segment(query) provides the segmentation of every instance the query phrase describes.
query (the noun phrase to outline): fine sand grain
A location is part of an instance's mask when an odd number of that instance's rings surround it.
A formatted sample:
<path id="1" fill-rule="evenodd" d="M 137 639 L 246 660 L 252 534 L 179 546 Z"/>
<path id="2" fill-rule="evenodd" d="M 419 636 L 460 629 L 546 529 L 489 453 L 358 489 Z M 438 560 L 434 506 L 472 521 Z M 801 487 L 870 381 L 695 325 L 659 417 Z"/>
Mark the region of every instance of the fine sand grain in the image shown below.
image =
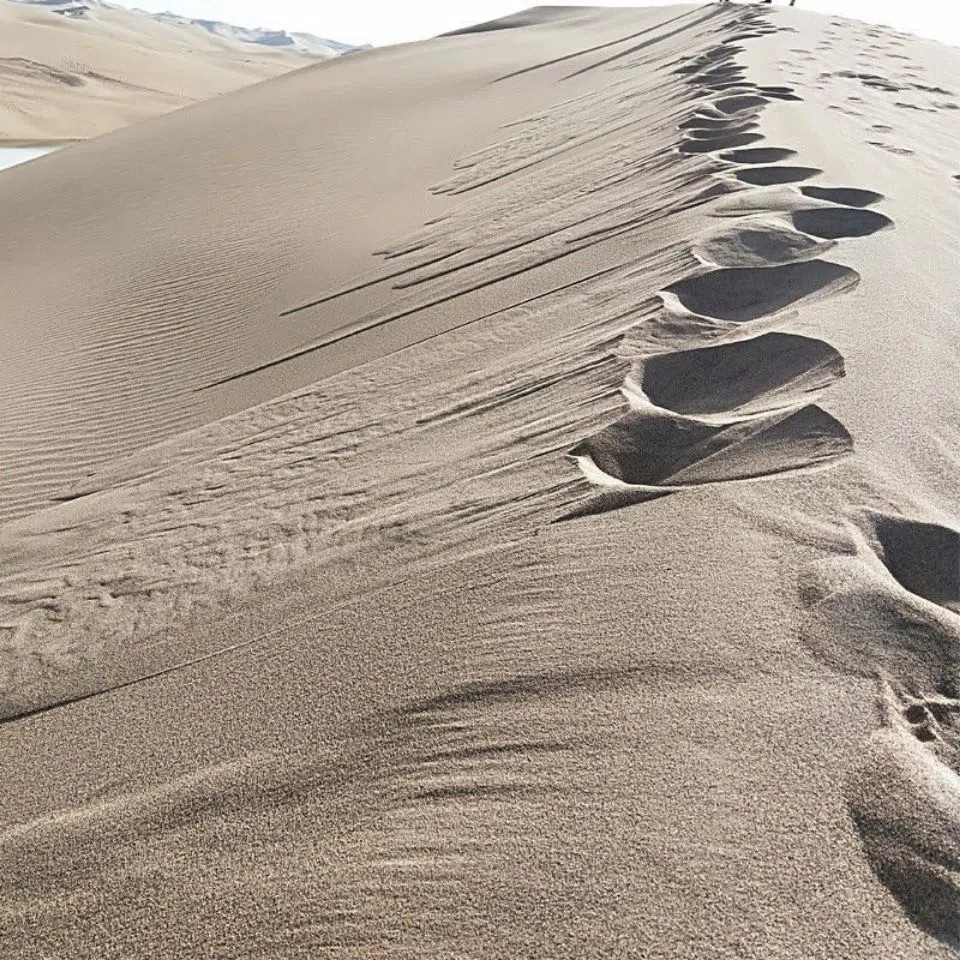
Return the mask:
<path id="1" fill-rule="evenodd" d="M 728 958 L 948 960 L 960 947 L 960 406 L 958 391 L 960 52 L 881 28 L 781 7 L 713 4 L 627 9 L 539 8 L 458 34 L 328 61 L 56 153 L 0 176 L 0 410 L 0 757 L 0 956 L 23 960 L 178 960 L 255 958 Z"/>

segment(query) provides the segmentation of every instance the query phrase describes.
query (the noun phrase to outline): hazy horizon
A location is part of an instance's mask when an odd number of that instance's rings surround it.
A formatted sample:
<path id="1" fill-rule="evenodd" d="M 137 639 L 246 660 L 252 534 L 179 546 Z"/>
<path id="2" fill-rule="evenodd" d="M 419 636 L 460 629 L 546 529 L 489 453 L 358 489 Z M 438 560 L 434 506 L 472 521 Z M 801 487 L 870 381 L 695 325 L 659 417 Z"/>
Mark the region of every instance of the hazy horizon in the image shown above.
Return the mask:
<path id="1" fill-rule="evenodd" d="M 330 39 L 349 43 L 382 45 L 420 40 L 460 27 L 500 17 L 534 5 L 514 0 L 462 0 L 454 6 L 436 2 L 413 2 L 400 6 L 380 0 L 357 0 L 350 4 L 321 8 L 306 0 L 180 0 L 115 0 L 125 6 L 159 12 L 168 10 L 186 16 L 225 21 L 241 26 L 308 32 Z M 797 8 L 886 24 L 943 42 L 960 44 L 960 13 L 938 10 L 932 0 L 906 5 L 898 0 L 797 0 Z M 598 6 L 619 7 L 668 5 L 632 0 L 610 0 Z M 586 4 L 560 3 L 553 5 L 580 6 Z"/>

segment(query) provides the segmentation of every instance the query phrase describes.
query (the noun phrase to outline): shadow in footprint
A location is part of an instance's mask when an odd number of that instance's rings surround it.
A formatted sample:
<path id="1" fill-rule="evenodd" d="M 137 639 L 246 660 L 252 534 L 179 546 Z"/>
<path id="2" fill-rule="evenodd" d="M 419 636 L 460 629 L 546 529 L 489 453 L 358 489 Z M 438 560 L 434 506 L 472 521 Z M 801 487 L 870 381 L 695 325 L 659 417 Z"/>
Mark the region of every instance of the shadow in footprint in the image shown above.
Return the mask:
<path id="1" fill-rule="evenodd" d="M 739 171 L 734 175 L 740 180 L 745 183 L 757 186 L 768 186 L 796 182 L 820 175 L 823 171 L 818 168 L 791 166 L 772 166 L 751 168 Z"/>
<path id="2" fill-rule="evenodd" d="M 809 405 L 801 409 L 719 427 L 680 416 L 648 414 L 634 411 L 578 445 L 569 454 L 579 459 L 586 477 L 599 485 L 625 485 L 682 487 L 769 476 L 815 466 L 844 455 L 852 449 L 852 438 L 839 422 L 816 405 Z"/>
<path id="3" fill-rule="evenodd" d="M 723 229 L 701 239 L 693 247 L 693 254 L 706 263 L 721 267 L 762 267 L 799 262 L 816 258 L 825 254 L 835 246 L 834 242 L 814 239 L 806 234 L 792 229 L 779 220 L 757 218 L 741 222 L 730 228 Z"/>
<path id="4" fill-rule="evenodd" d="M 743 133 L 741 134 L 725 135 L 709 140 L 686 139 L 679 147 L 679 152 L 686 154 L 698 154 L 729 149 L 734 147 L 745 146 L 763 139 L 761 134 Z"/>
<path id="5" fill-rule="evenodd" d="M 770 267 L 721 269 L 682 280 L 664 289 L 666 293 L 673 294 L 684 308 L 698 315 L 739 323 L 770 315 L 795 304 L 852 289 L 859 283 L 860 275 L 852 269 L 825 260 L 811 260 L 801 263 Z"/>
<path id="6" fill-rule="evenodd" d="M 840 205 L 852 207 L 867 207 L 883 199 L 885 195 L 869 190 L 843 187 L 835 188 L 811 185 L 800 187 L 800 192 L 808 198 L 823 200 Z"/>
<path id="7" fill-rule="evenodd" d="M 759 124 L 755 121 L 747 121 L 742 123 L 730 124 L 717 128 L 709 128 L 691 127 L 686 130 L 685 137 L 690 139 L 705 140 L 711 140 L 746 133 L 755 129 Z"/>
<path id="8" fill-rule="evenodd" d="M 860 766 L 852 772 L 847 784 L 848 807 L 872 869 L 917 926 L 954 948 L 960 948 L 960 887 L 956 881 L 960 873 L 960 781 L 918 742 L 899 729 L 885 728 L 873 736 L 867 744 Z"/>
<path id="9" fill-rule="evenodd" d="M 722 159 L 739 164 L 758 164 L 775 163 L 789 158 L 796 155 L 796 151 L 785 148 L 766 147 L 768 148 L 750 148 L 728 151 L 720 155 Z"/>
<path id="10" fill-rule="evenodd" d="M 637 363 L 628 380 L 628 386 L 633 383 L 656 405 L 677 413 L 696 416 L 736 412 L 742 415 L 754 415 L 805 403 L 810 394 L 823 390 L 844 376 L 844 363 L 840 352 L 823 341 L 792 334 L 770 333 L 752 339 L 653 356 Z"/>
<path id="11" fill-rule="evenodd" d="M 893 577 L 909 592 L 956 613 L 960 613 L 960 534 L 955 530 L 935 524 L 894 516 L 878 515 L 873 518 L 873 530 L 878 548 L 878 555 Z"/>
<path id="12" fill-rule="evenodd" d="M 790 216 L 795 227 L 803 232 L 822 239 L 836 239 L 868 236 L 893 225 L 893 221 L 888 217 L 875 211 L 856 208 L 835 207 L 794 211 Z"/>
<path id="13" fill-rule="evenodd" d="M 754 110 L 766 106 L 770 101 L 765 97 L 753 94 L 745 94 L 741 95 L 725 97 L 715 102 L 714 107 L 720 112 L 729 116 L 748 110 Z"/>

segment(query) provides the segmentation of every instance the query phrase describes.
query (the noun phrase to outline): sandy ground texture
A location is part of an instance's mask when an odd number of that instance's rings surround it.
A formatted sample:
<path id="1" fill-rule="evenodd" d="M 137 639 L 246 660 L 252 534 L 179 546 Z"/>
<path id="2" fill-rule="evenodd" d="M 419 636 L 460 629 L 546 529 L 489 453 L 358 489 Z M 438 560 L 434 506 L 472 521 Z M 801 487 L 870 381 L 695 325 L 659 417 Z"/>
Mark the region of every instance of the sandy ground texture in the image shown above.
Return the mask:
<path id="1" fill-rule="evenodd" d="M 161 23 L 137 12 L 118 7 L 91 6 L 82 17 L 67 17 L 41 5 L 28 5 L 0 0 L 0 141 L 38 143 L 86 139 L 316 62 L 317 57 L 294 51 L 273 50 L 212 35 L 197 27 Z"/>
<path id="2" fill-rule="evenodd" d="M 312 958 L 950 958 L 960 945 L 960 409 L 958 394 L 960 52 L 872 26 L 771 6 L 686 5 L 638 9 L 541 8 L 460 34 L 330 61 L 52 155 L 0 176 L 2 513 L 0 532 L 0 955 L 21 960 Z"/>

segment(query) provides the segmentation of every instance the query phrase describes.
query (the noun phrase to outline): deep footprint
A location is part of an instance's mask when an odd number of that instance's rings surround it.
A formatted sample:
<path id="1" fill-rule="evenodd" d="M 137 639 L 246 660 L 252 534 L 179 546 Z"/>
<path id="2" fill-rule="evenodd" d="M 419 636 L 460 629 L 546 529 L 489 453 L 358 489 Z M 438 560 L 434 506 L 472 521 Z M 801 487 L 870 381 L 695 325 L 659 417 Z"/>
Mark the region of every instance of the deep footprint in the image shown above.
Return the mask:
<path id="1" fill-rule="evenodd" d="M 869 236 L 893 225 L 893 221 L 884 215 L 874 211 L 856 208 L 835 207 L 794 211 L 790 216 L 792 222 L 798 230 L 819 238 L 831 240 Z"/>
<path id="2" fill-rule="evenodd" d="M 684 141 L 679 148 L 680 152 L 686 154 L 698 154 L 721 150 L 725 150 L 736 147 L 745 146 L 763 139 L 761 134 L 743 133 L 742 134 L 726 135 L 710 140 L 701 140 L 689 139 Z"/>
<path id="3" fill-rule="evenodd" d="M 715 102 L 714 107 L 720 112 L 729 116 L 749 110 L 754 110 L 768 105 L 769 101 L 766 97 L 753 94 L 746 94 L 742 95 L 725 97 Z"/>
<path id="4" fill-rule="evenodd" d="M 840 352 L 821 340 L 781 333 L 769 333 L 753 339 L 654 356 L 637 363 L 627 383 L 635 383 L 654 404 L 682 415 L 705 415 L 736 412 L 742 415 L 755 415 L 807 402 L 810 394 L 823 390 L 844 376 L 844 363 Z"/>
<path id="5" fill-rule="evenodd" d="M 702 262 L 720 267 L 755 267 L 794 263 L 815 258 L 823 255 L 836 246 L 835 242 L 814 239 L 806 234 L 792 229 L 779 220 L 756 218 L 740 222 L 731 228 L 720 230 L 700 240 L 693 248 L 693 252 Z"/>
<path id="6" fill-rule="evenodd" d="M 770 186 L 796 182 L 820 175 L 823 171 L 817 168 L 790 166 L 772 166 L 770 167 L 758 167 L 745 169 L 737 172 L 735 177 L 745 183 L 757 186 Z"/>
<path id="7" fill-rule="evenodd" d="M 883 194 L 868 190 L 843 187 L 839 188 L 823 187 L 811 185 L 800 187 L 800 192 L 808 198 L 823 200 L 840 205 L 852 207 L 867 207 L 885 198 Z"/>
<path id="8" fill-rule="evenodd" d="M 860 275 L 854 270 L 825 260 L 812 260 L 804 262 L 771 267 L 721 269 L 682 280 L 665 288 L 665 293 L 674 296 L 685 309 L 702 316 L 738 323 L 746 322 L 770 315 L 791 306 L 852 289 L 859 283 Z"/>
<path id="9" fill-rule="evenodd" d="M 616 486 L 628 485 L 682 487 L 769 476 L 823 464 L 852 451 L 852 439 L 843 426 L 819 407 L 811 405 L 795 411 L 719 427 L 678 416 L 661 416 L 632 412 L 569 451 L 571 456 L 580 459 L 582 469 L 589 480 L 601 485 Z"/>
<path id="10" fill-rule="evenodd" d="M 872 869 L 917 926 L 957 950 L 960 943 L 960 780 L 934 758 L 928 748 L 903 731 L 894 727 L 881 730 L 869 740 L 859 767 L 852 772 L 846 787 L 848 807 Z"/>
<path id="11" fill-rule="evenodd" d="M 796 151 L 785 148 L 774 148 L 749 148 L 729 151 L 720 155 L 722 159 L 739 164 L 760 164 L 775 163 L 789 158 L 796 155 Z"/>
<path id="12" fill-rule="evenodd" d="M 956 613 L 960 613 L 960 533 L 952 528 L 896 516 L 876 515 L 871 519 L 878 555 L 893 577 L 909 592 Z"/>

